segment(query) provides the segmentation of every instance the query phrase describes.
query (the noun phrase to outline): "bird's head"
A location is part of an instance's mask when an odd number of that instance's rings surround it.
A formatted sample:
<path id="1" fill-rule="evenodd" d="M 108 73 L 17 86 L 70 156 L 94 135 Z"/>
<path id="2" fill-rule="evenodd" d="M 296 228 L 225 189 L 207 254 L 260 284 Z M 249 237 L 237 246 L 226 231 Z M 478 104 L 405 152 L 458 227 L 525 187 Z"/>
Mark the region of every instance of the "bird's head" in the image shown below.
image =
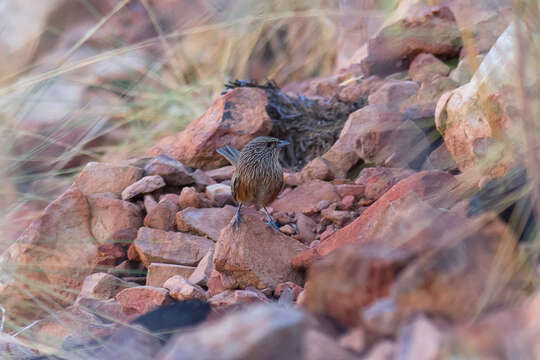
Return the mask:
<path id="1" fill-rule="evenodd" d="M 246 145 L 242 151 L 243 154 L 250 155 L 259 156 L 261 160 L 271 158 L 277 161 L 279 153 L 282 147 L 289 145 L 289 142 L 272 137 L 265 136 L 261 136 L 256 138 L 252 140 Z"/>

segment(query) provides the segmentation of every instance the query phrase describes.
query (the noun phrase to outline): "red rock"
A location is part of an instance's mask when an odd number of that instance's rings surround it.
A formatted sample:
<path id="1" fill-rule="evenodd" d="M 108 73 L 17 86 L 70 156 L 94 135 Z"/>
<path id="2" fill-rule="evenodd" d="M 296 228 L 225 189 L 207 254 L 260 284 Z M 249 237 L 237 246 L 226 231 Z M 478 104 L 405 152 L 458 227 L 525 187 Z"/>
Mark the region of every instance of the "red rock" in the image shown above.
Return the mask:
<path id="1" fill-rule="evenodd" d="M 213 184 L 206 187 L 206 194 L 209 200 L 217 206 L 220 207 L 224 206 L 226 203 L 233 204 L 234 202 L 232 196 L 231 189 L 229 185 L 221 184 Z"/>
<path id="2" fill-rule="evenodd" d="M 107 244 L 103 244 L 98 247 L 98 256 L 96 265 L 101 266 L 110 266 L 112 267 L 117 265 L 121 262 L 127 259 L 127 253 L 125 248 L 119 244 L 113 244 L 109 243 Z"/>
<path id="3" fill-rule="evenodd" d="M 133 244 L 141 260 L 147 268 L 152 262 L 159 262 L 192 266 L 197 264 L 214 245 L 212 241 L 200 236 L 176 232 L 169 232 L 143 227 L 139 229 L 137 238 Z"/>
<path id="4" fill-rule="evenodd" d="M 74 184 L 86 195 L 110 192 L 119 195 L 127 187 L 139 180 L 143 175 L 143 170 L 137 167 L 124 165 L 118 165 L 105 163 L 89 162 L 76 179 Z"/>
<path id="5" fill-rule="evenodd" d="M 437 103 L 441 96 L 445 93 L 454 89 L 459 86 L 459 84 L 447 77 L 437 76 L 432 79 L 423 83 L 417 93 L 402 103 L 401 108 L 404 118 L 414 122 L 427 134 L 435 130 L 435 124 L 432 118 L 434 117 Z"/>
<path id="6" fill-rule="evenodd" d="M 248 290 L 226 290 L 216 295 L 212 296 L 208 301 L 212 307 L 221 307 L 237 305 L 245 305 L 257 303 L 270 303 L 270 300 L 263 295 L 262 293 L 254 291 Z"/>
<path id="7" fill-rule="evenodd" d="M 409 169 L 404 169 L 380 167 L 372 167 L 363 169 L 355 181 L 355 183 L 364 185 L 365 190 L 364 194 L 367 199 L 373 199 L 375 200 L 379 198 L 394 185 L 401 180 L 415 173 Z"/>
<path id="8" fill-rule="evenodd" d="M 189 276 L 188 280 L 193 284 L 206 286 L 212 272 L 214 268 L 213 265 L 213 259 L 214 249 L 210 249 L 207 253 L 199 263 L 193 273 Z"/>
<path id="9" fill-rule="evenodd" d="M 220 182 L 231 179 L 234 172 L 234 166 L 230 165 L 229 166 L 225 166 L 220 168 L 215 169 L 206 171 L 206 174 L 210 177 L 216 182 Z"/>
<path id="10" fill-rule="evenodd" d="M 305 165 L 300 174 L 301 183 L 303 182 L 316 179 L 325 181 L 334 179 L 334 175 L 331 170 L 326 161 L 321 157 L 316 157 L 307 164 Z"/>
<path id="11" fill-rule="evenodd" d="M 361 312 L 362 323 L 365 327 L 369 331 L 380 336 L 395 336 L 402 320 L 403 320 L 398 312 L 395 302 L 390 297 L 384 297 L 375 301 L 365 308 Z"/>
<path id="12" fill-rule="evenodd" d="M 317 330 L 309 329 L 304 336 L 303 353 L 303 359 L 308 360 L 322 360 L 331 359 L 354 360 L 358 360 L 359 358 L 341 347 L 339 345 L 333 338 Z"/>
<path id="13" fill-rule="evenodd" d="M 213 268 L 207 280 L 207 284 L 208 292 L 209 296 L 214 296 L 223 292 L 227 290 L 229 285 L 224 282 L 220 273 Z M 232 285 L 229 286 L 232 287 Z"/>
<path id="14" fill-rule="evenodd" d="M 266 95 L 262 89 L 243 87 L 237 88 L 218 98 L 206 112 L 183 131 L 175 135 L 160 140 L 156 146 L 148 151 L 152 155 L 165 154 L 180 161 L 189 166 L 206 169 L 213 168 L 226 164 L 226 160 L 216 153 L 216 149 L 229 144 L 241 150 L 253 137 L 268 135 L 271 129 L 271 122 L 266 110 L 268 102 Z"/>
<path id="15" fill-rule="evenodd" d="M 187 208 L 181 211 L 176 214 L 176 222 L 179 230 L 185 232 L 191 232 L 201 236 L 205 236 L 214 241 L 218 240 L 222 229 L 230 222 L 236 211 L 234 207 L 227 205 L 223 208 L 205 208 L 201 209 L 191 208 Z"/>
<path id="16" fill-rule="evenodd" d="M 192 176 L 183 164 L 179 161 L 165 155 L 158 155 L 149 162 L 144 168 L 145 176 L 158 175 L 162 177 L 167 185 L 174 186 L 179 186 L 193 184 L 195 181 Z"/>
<path id="17" fill-rule="evenodd" d="M 321 211 L 321 214 L 323 218 L 328 220 L 340 226 L 342 226 L 347 223 L 351 221 L 354 217 L 355 213 L 353 212 L 336 210 L 336 203 L 330 207 Z"/>
<path id="18" fill-rule="evenodd" d="M 456 68 L 450 72 L 449 78 L 453 80 L 461 85 L 465 85 L 467 83 L 471 80 L 474 73 L 478 67 L 481 63 L 484 57 L 483 55 L 477 55 L 472 58 L 470 56 L 466 56 L 460 60 Z"/>
<path id="19" fill-rule="evenodd" d="M 179 301 L 184 300 L 191 299 L 195 299 L 206 300 L 207 296 L 205 291 L 199 286 L 191 283 L 180 275 L 175 275 L 167 280 L 163 285 L 163 287 L 169 290 L 169 295 L 174 299 Z"/>
<path id="20" fill-rule="evenodd" d="M 316 224 L 312 219 L 307 216 L 303 214 L 296 214 L 296 220 L 297 218 L 296 225 L 299 239 L 305 244 L 308 244 L 315 240 L 315 234 L 313 230 L 315 228 Z"/>
<path id="21" fill-rule="evenodd" d="M 403 102 L 417 93 L 420 87 L 416 82 L 410 81 L 389 79 L 373 93 L 369 96 L 368 101 L 370 105 L 375 104 L 385 104 L 390 107 L 398 109 Z"/>
<path id="22" fill-rule="evenodd" d="M 315 206 L 320 200 L 337 201 L 340 199 L 338 194 L 334 185 L 330 183 L 317 180 L 313 180 L 298 187 L 288 193 L 281 196 L 270 205 L 275 210 L 290 213 L 300 213 Z"/>
<path id="23" fill-rule="evenodd" d="M 391 208 L 393 202 L 402 198 L 409 193 L 415 193 L 417 197 L 437 206 L 438 207 L 450 207 L 456 200 L 452 194 L 452 190 L 456 188 L 458 184 L 454 177 L 450 174 L 438 171 L 429 172 L 423 171 L 410 176 L 399 182 L 395 185 L 372 205 L 365 210 L 357 219 L 347 226 L 338 231 L 325 241 L 315 248 L 311 248 L 303 253 L 296 256 L 293 260 L 293 266 L 299 268 L 308 267 L 315 259 L 328 254 L 338 248 L 351 243 L 364 241 L 377 234 L 378 229 L 377 224 L 385 213 Z"/>
<path id="24" fill-rule="evenodd" d="M 350 83 L 349 85 L 342 87 L 339 94 L 339 98 L 344 102 L 355 102 L 362 98 L 368 98 L 370 94 L 376 91 L 385 81 L 375 75 L 373 75 Z"/>
<path id="25" fill-rule="evenodd" d="M 366 331 L 361 327 L 357 327 L 349 330 L 346 333 L 339 337 L 338 342 L 340 346 L 346 349 L 351 350 L 355 352 L 360 353 L 365 349 L 366 345 Z"/>
<path id="26" fill-rule="evenodd" d="M 424 170 L 433 170 L 435 169 L 439 170 L 448 171 L 457 170 L 457 165 L 452 156 L 443 142 L 438 148 L 431 152 L 423 166 Z"/>
<path id="27" fill-rule="evenodd" d="M 436 358 L 440 351 L 440 347 L 444 336 L 442 332 L 428 319 L 425 316 L 421 315 L 416 317 L 408 324 L 402 326 L 399 332 L 397 340 L 396 352 L 405 360 L 428 360 Z"/>
<path id="28" fill-rule="evenodd" d="M 355 199 L 361 198 L 364 194 L 365 190 L 365 186 L 362 184 L 339 184 L 341 185 L 336 185 L 336 187 L 337 191 L 341 198 L 343 198 L 346 196 L 352 195 Z"/>
<path id="29" fill-rule="evenodd" d="M 344 197 L 343 198 L 341 203 L 344 210 L 351 210 L 354 206 L 355 201 L 355 197 L 352 195 L 347 195 Z"/>
<path id="30" fill-rule="evenodd" d="M 409 314 L 421 312 L 437 313 L 451 319 L 460 320 L 470 319 L 483 310 L 486 311 L 493 307 L 499 306 L 510 301 L 508 294 L 513 279 L 512 275 L 516 265 L 516 240 L 514 235 L 502 221 L 492 215 L 486 215 L 462 223 L 460 227 L 455 226 L 450 230 L 439 234 L 438 242 L 443 245 L 416 260 L 401 273 L 393 287 L 391 295 L 402 317 L 406 318 Z M 490 297 L 479 297 L 478 294 L 485 294 L 490 293 Z M 453 289 L 450 292 L 446 291 L 444 297 L 439 294 L 448 289 Z"/>
<path id="31" fill-rule="evenodd" d="M 284 282 L 286 283 L 281 283 L 277 285 L 274 291 L 274 295 L 277 299 L 278 298 L 282 295 L 283 292 L 286 287 L 292 290 L 294 297 L 295 302 L 298 297 L 298 296 L 304 289 L 300 286 L 294 283 L 290 282 Z"/>
<path id="32" fill-rule="evenodd" d="M 195 180 L 195 186 L 196 190 L 200 191 L 204 191 L 205 190 L 207 186 L 212 185 L 217 183 L 214 179 L 207 175 L 207 173 L 199 169 L 196 169 L 192 174 Z"/>
<path id="33" fill-rule="evenodd" d="M 148 286 L 138 286 L 122 290 L 116 296 L 116 298 L 120 303 L 125 314 L 136 314 L 141 315 L 172 302 L 172 299 L 168 296 L 168 292 L 166 289 Z"/>
<path id="34" fill-rule="evenodd" d="M 187 278 L 191 276 L 195 270 L 195 267 L 189 266 L 172 264 L 160 263 L 154 262 L 149 265 L 146 280 L 146 285 L 156 287 L 164 287 L 163 284 L 170 278 L 178 275 Z"/>
<path id="35" fill-rule="evenodd" d="M 150 176 L 146 176 L 129 186 L 122 191 L 122 200 L 128 200 L 142 194 L 150 193 L 165 186 L 165 183 L 162 177 L 158 175 L 154 175 Z"/>
<path id="36" fill-rule="evenodd" d="M 382 340 L 373 346 L 368 353 L 365 358 L 367 360 L 390 360 L 395 358 L 396 351 L 396 347 L 394 342 L 387 340 Z"/>
<path id="37" fill-rule="evenodd" d="M 283 233 L 290 236 L 295 235 L 296 233 L 295 229 L 290 225 L 288 224 L 283 226 L 278 230 Z"/>
<path id="38" fill-rule="evenodd" d="M 367 56 L 361 60 L 362 71 L 366 75 L 371 75 L 377 73 L 389 73 L 407 68 L 411 60 L 420 53 L 430 53 L 437 56 L 448 57 L 457 57 L 461 48 L 461 34 L 458 29 L 452 12 L 446 6 L 430 6 L 426 4 L 410 1 L 402 1 L 394 11 L 394 15 L 390 17 L 376 35 L 369 40 L 367 46 Z"/>
<path id="39" fill-rule="evenodd" d="M 151 228 L 169 231 L 175 230 L 176 226 L 176 213 L 179 209 L 178 201 L 177 200 L 178 198 L 175 194 L 175 201 L 165 198 L 158 203 L 152 210 L 148 212 L 144 220 L 144 226 Z"/>
<path id="40" fill-rule="evenodd" d="M 10 276 L 6 276 L 0 280 L 0 301 L 7 311 L 10 321 L 17 321 L 17 316 L 28 319 L 39 315 L 43 308 L 37 305 L 34 298 L 38 300 L 41 305 L 46 304 L 49 309 L 57 309 L 59 303 L 65 305 L 74 301 L 77 293 L 84 280 L 94 269 L 97 259 L 97 244 L 90 231 L 90 210 L 86 199 L 83 193 L 75 187 L 72 187 L 47 206 L 40 217 L 29 226 L 21 235 L 0 257 L 0 262 L 11 270 Z M 46 294 L 33 291 L 28 292 L 24 284 L 42 287 L 50 290 Z M 54 303 L 49 300 L 54 297 Z"/>
<path id="41" fill-rule="evenodd" d="M 91 231 L 94 236 L 101 244 L 111 240 L 115 233 L 128 229 L 136 229 L 142 226 L 142 211 L 138 206 L 129 202 L 109 197 L 103 194 L 95 194 L 88 197 L 88 201 L 92 215 L 91 220 Z"/>
<path id="42" fill-rule="evenodd" d="M 115 297 L 117 293 L 130 286 L 130 284 L 112 275 L 105 273 L 95 273 L 85 278 L 78 298 L 83 298 L 101 300 L 106 300 Z"/>
<path id="43" fill-rule="evenodd" d="M 180 209 L 184 209 L 190 207 L 197 208 L 206 207 L 206 205 L 200 194 L 192 187 L 183 187 L 179 197 L 179 201 Z"/>
<path id="44" fill-rule="evenodd" d="M 309 86 L 306 92 L 306 96 L 318 96 L 323 97 L 330 98 L 334 96 L 338 93 L 339 89 L 339 85 L 337 79 L 334 77 L 329 77 L 327 78 L 319 78 L 309 81 Z"/>
<path id="45" fill-rule="evenodd" d="M 326 227 L 325 231 L 322 232 L 319 238 L 320 238 L 320 241 L 324 241 L 330 237 L 330 236 L 336 232 L 336 229 L 334 225 L 330 225 Z"/>
<path id="46" fill-rule="evenodd" d="M 147 213 L 148 213 L 152 212 L 155 207 L 157 206 L 157 202 L 152 194 L 145 194 L 144 197 L 144 207 Z"/>
<path id="47" fill-rule="evenodd" d="M 409 67 L 409 75 L 411 76 L 412 80 L 419 83 L 431 80 L 437 75 L 442 76 L 447 76 L 450 71 L 450 67 L 437 58 L 433 55 L 429 53 L 421 53 L 414 58 Z"/>
<path id="48" fill-rule="evenodd" d="M 292 281 L 297 283 L 301 282 L 301 276 L 291 267 L 290 262 L 295 255 L 306 249 L 305 245 L 294 239 L 272 229 L 268 226 L 256 215 L 248 213 L 243 215 L 244 222 L 240 224 L 238 231 L 234 229 L 232 222 L 223 229 L 215 250 L 213 262 L 216 270 L 226 275 L 238 287 L 253 286 L 258 289 L 273 288 L 281 282 Z"/>

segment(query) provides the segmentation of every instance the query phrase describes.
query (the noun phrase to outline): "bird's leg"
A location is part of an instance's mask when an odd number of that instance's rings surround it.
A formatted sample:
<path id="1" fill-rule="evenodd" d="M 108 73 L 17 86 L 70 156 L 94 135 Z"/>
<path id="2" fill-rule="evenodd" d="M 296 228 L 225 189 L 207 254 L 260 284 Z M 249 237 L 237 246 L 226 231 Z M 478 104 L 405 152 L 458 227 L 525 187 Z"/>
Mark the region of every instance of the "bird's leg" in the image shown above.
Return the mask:
<path id="1" fill-rule="evenodd" d="M 235 230 L 238 231 L 239 227 L 239 223 L 244 221 L 241 216 L 240 211 L 242 207 L 243 203 L 240 202 L 235 213 L 234 218 L 234 222 Z"/>
<path id="2" fill-rule="evenodd" d="M 267 207 L 263 207 L 265 213 L 268 219 L 268 220 L 265 224 L 271 227 L 275 230 L 279 231 L 279 227 L 278 224 L 272 217 L 266 208 Z"/>

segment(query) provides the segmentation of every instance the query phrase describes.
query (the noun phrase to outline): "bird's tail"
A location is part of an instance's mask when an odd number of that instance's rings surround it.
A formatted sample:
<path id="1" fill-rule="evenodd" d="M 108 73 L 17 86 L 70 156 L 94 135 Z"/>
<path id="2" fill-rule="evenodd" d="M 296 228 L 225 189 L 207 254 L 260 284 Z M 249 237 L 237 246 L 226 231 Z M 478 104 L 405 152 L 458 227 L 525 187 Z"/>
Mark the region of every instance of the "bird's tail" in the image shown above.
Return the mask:
<path id="1" fill-rule="evenodd" d="M 232 165 L 236 165 L 237 164 L 240 153 L 240 151 L 233 147 L 229 145 L 225 146 L 217 149 L 216 151 L 227 159 Z"/>

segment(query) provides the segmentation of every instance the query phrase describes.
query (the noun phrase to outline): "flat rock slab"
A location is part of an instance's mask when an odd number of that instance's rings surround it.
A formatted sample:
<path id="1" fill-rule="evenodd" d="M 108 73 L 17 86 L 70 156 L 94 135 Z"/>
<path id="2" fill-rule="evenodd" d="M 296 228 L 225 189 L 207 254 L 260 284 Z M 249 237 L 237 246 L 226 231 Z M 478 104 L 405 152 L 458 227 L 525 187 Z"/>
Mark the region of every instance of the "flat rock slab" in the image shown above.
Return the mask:
<path id="1" fill-rule="evenodd" d="M 143 227 L 138 230 L 137 238 L 133 244 L 143 264 L 148 268 L 151 263 L 157 262 L 191 266 L 195 266 L 206 254 L 215 245 L 212 241 L 203 237 L 179 232 L 171 232 Z"/>
<path id="2" fill-rule="evenodd" d="M 181 211 L 176 214 L 177 226 L 179 230 L 187 232 L 192 232 L 199 235 L 205 236 L 214 241 L 218 240 L 222 229 L 225 228 L 235 214 L 236 208 L 232 206 L 228 205 L 223 208 L 187 208 Z"/>

